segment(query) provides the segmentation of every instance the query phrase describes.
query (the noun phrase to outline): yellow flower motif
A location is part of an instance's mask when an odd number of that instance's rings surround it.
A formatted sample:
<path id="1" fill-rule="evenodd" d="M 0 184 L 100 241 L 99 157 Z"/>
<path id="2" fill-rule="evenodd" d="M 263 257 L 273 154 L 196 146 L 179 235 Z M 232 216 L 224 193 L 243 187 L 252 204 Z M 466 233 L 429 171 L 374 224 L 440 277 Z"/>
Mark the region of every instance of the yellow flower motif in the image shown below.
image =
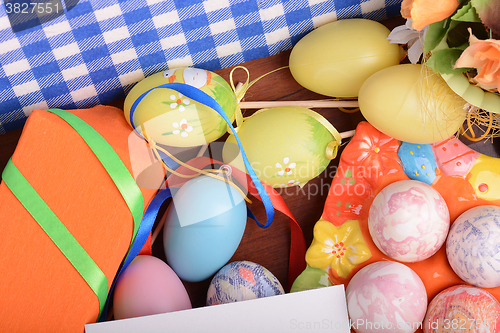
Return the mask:
<path id="1" fill-rule="evenodd" d="M 313 241 L 306 253 L 306 261 L 309 266 L 324 269 L 332 268 L 341 278 L 346 278 L 355 266 L 367 260 L 371 257 L 371 252 L 365 242 L 357 220 L 348 220 L 338 227 L 327 221 L 321 219 L 314 225 L 314 236 Z"/>

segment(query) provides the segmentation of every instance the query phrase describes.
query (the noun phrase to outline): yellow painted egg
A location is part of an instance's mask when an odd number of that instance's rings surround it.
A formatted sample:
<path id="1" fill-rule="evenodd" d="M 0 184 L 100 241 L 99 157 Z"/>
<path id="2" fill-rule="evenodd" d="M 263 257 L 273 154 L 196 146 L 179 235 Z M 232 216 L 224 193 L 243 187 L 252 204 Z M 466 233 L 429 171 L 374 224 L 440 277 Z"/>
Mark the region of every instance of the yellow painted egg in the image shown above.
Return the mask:
<path id="1" fill-rule="evenodd" d="M 239 129 L 237 133 L 250 163 L 259 179 L 274 187 L 285 187 L 297 185 L 302 186 L 325 170 L 329 163 L 336 155 L 338 146 L 340 142 L 340 137 L 335 129 L 327 120 L 317 113 L 309 109 L 301 107 L 282 107 L 261 110 L 245 120 Z M 241 170 L 245 170 L 244 164 L 234 136 L 230 134 L 225 143 L 223 149 L 223 158 L 224 162 Z"/>
<path id="2" fill-rule="evenodd" d="M 451 90 L 443 79 L 438 75 L 429 70 L 425 66 L 416 64 L 403 64 L 384 69 L 372 75 L 365 81 L 360 90 L 358 100 L 360 109 L 366 120 L 383 133 L 399 140 L 419 144 L 426 144 L 435 143 L 447 139 L 457 132 L 466 118 L 465 101 Z"/>
<path id="3" fill-rule="evenodd" d="M 292 49 L 289 61 L 289 68 L 295 80 L 305 88 L 320 94 L 335 97 L 357 97 L 359 89 L 365 80 L 372 74 L 384 68 L 398 64 L 400 60 L 400 50 L 398 44 L 390 44 L 387 38 L 390 32 L 388 28 L 378 22 L 366 19 L 345 19 L 320 26 L 302 38 Z"/>
<path id="4" fill-rule="evenodd" d="M 199 100 L 194 99 L 168 87 L 164 88 L 159 86 L 170 83 L 183 83 L 199 89 L 217 101 L 224 111 L 228 118 L 232 121 L 238 106 L 235 95 L 228 83 L 216 73 L 196 68 L 177 68 L 154 74 L 144 79 L 135 85 L 126 97 L 124 105 L 124 113 L 127 120 L 141 134 L 145 134 L 157 143 L 177 147 L 188 147 L 202 145 L 216 140 L 226 133 L 227 125 L 223 118 L 213 109 Z"/>

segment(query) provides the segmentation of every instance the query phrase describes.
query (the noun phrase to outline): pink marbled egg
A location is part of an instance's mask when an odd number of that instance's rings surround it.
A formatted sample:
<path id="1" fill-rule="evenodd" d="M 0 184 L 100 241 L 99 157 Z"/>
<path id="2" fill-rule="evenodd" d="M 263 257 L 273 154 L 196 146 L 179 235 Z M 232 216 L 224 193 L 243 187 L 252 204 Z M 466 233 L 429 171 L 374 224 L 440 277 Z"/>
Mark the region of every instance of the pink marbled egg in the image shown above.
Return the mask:
<path id="1" fill-rule="evenodd" d="M 437 252 L 445 241 L 450 225 L 450 217 L 448 208 L 445 201 L 438 191 L 428 184 L 414 180 L 403 180 L 388 185 L 379 192 L 372 203 L 369 212 L 368 225 L 370 234 L 375 244 L 381 251 L 392 259 L 404 262 L 417 262 L 428 258 Z"/>
<path id="2" fill-rule="evenodd" d="M 412 333 L 421 327 L 427 309 L 427 295 L 425 287 L 421 279 L 412 269 L 401 263 L 389 261 L 381 261 L 367 265 L 355 274 L 347 286 L 346 293 L 349 315 L 354 328 L 357 333 Z"/>

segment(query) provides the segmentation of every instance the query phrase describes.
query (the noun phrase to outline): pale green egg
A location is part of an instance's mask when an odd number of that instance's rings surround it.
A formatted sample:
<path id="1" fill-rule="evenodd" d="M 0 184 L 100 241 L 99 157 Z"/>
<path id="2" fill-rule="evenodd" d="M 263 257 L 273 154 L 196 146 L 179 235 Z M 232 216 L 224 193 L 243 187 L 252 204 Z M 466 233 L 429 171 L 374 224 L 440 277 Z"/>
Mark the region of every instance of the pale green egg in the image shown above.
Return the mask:
<path id="1" fill-rule="evenodd" d="M 335 157 L 340 139 L 338 133 L 328 121 L 317 113 L 309 109 L 301 107 L 281 107 L 261 110 L 245 120 L 237 133 L 250 163 L 259 179 L 274 187 L 285 187 L 297 185 L 302 186 L 325 170 L 331 160 Z M 225 142 L 223 150 L 223 158 L 224 162 L 241 170 L 245 170 L 245 166 L 234 136 L 230 135 Z"/>

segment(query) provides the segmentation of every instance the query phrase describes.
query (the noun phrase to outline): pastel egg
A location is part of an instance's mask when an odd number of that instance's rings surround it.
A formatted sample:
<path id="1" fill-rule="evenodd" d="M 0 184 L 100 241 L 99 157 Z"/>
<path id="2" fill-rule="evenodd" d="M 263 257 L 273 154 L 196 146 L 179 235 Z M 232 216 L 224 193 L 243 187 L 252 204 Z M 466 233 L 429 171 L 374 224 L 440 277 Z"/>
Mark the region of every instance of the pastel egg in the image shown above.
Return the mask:
<path id="1" fill-rule="evenodd" d="M 500 262 L 498 258 L 500 251 L 500 244 L 497 239 L 500 239 L 500 207 L 489 205 L 485 205 L 472 208 L 461 214 L 454 222 L 450 230 L 446 244 L 446 252 L 449 263 L 455 273 L 463 280 L 478 287 L 491 288 L 500 286 Z"/>
<path id="2" fill-rule="evenodd" d="M 168 263 L 181 279 L 190 282 L 198 282 L 209 278 L 228 262 L 236 250 L 243 236 L 247 219 L 247 207 L 243 196 L 232 186 L 221 180 L 206 176 L 198 176 L 185 183 L 173 196 L 173 200 L 167 211 L 163 235 L 165 252 Z"/>
<path id="3" fill-rule="evenodd" d="M 424 333 L 463 332 L 490 332 L 492 333 L 500 331 L 500 304 L 488 291 L 475 287 L 467 285 L 458 285 L 447 288 L 434 297 L 430 303 L 428 309 L 423 325 Z"/>
<path id="4" fill-rule="evenodd" d="M 182 282 L 168 265 L 160 259 L 152 256 L 138 255 L 120 275 L 116 283 L 113 298 L 113 310 L 115 319 L 122 319 L 156 314 L 183 310 L 192 308 L 188 294 Z"/>
<path id="5" fill-rule="evenodd" d="M 445 242 L 450 224 L 450 214 L 446 203 L 440 193 L 428 184 L 414 180 L 402 180 L 391 184 L 382 189 L 377 195 L 370 206 L 368 221 L 369 232 L 376 246 L 385 254 L 395 260 L 406 262 L 417 262 L 428 258 L 435 254 Z"/>
<path id="6" fill-rule="evenodd" d="M 169 88 L 156 88 L 162 85 L 170 83 L 183 83 L 194 87 L 207 94 L 218 102 L 230 120 L 234 120 L 235 112 L 238 108 L 235 95 L 228 83 L 216 73 L 196 68 L 176 68 L 157 73 L 147 77 L 136 84 L 127 95 L 124 104 L 124 112 L 126 120 L 142 135 L 146 135 L 157 143 L 177 147 L 188 147 L 202 145 L 216 140 L 226 133 L 227 125 L 223 118 L 212 108 L 177 91 Z M 144 95 L 136 107 L 132 108 L 135 102 L 140 99 Z"/>
<path id="7" fill-rule="evenodd" d="M 367 121 L 380 131 L 387 135 L 402 141 L 419 144 L 435 143 L 449 138 L 458 131 L 466 117 L 465 101 L 451 90 L 440 76 L 427 70 L 425 66 L 416 64 L 405 64 L 389 67 L 381 70 L 372 75 L 365 81 L 360 89 L 358 99 L 360 110 Z"/>
<path id="8" fill-rule="evenodd" d="M 207 305 L 211 305 L 222 304 L 260 298 L 284 294 L 285 292 L 280 282 L 271 272 L 261 265 L 248 261 L 237 261 L 228 264 L 218 271 L 211 281 L 207 294 Z"/>
<path id="9" fill-rule="evenodd" d="M 433 150 L 439 170 L 446 176 L 456 176 L 465 177 L 469 172 L 481 155 L 480 153 L 473 150 L 465 144 L 460 141 L 457 137 L 453 136 L 453 137 L 433 145 Z M 500 197 L 499 195 L 494 198 Z"/>
<path id="10" fill-rule="evenodd" d="M 367 265 L 357 272 L 349 283 L 346 289 L 348 312 L 355 331 L 359 333 L 387 332 L 410 333 L 415 332 L 424 318 L 427 307 L 427 294 L 423 282 L 415 272 L 404 264 L 390 261 L 381 261 Z"/>
<path id="11" fill-rule="evenodd" d="M 279 107 L 281 108 L 263 109 L 245 120 L 238 131 L 238 136 L 250 163 L 259 179 L 274 187 L 302 186 L 325 170 L 329 163 L 336 155 L 340 138 L 333 135 L 337 132 L 327 120 L 317 113 L 309 109 L 301 107 Z M 246 170 L 234 136 L 230 135 L 225 142 L 223 150 L 223 161 L 241 170 Z"/>
<path id="12" fill-rule="evenodd" d="M 357 97 L 360 88 L 364 81 L 372 74 L 384 68 L 398 64 L 400 60 L 400 53 L 398 44 L 390 44 L 387 38 L 391 31 L 379 22 L 365 19 L 345 19 L 326 24 L 319 27 L 305 36 L 293 47 L 289 61 L 289 68 L 295 80 L 305 88 L 320 94 L 336 97 Z"/>
<path id="13" fill-rule="evenodd" d="M 411 179 L 418 180 L 431 185 L 435 180 L 437 176 L 436 173 L 437 165 L 434 153 L 430 144 L 414 144 L 406 142 L 402 142 L 398 151 L 398 155 L 403 165 L 405 174 Z"/>

